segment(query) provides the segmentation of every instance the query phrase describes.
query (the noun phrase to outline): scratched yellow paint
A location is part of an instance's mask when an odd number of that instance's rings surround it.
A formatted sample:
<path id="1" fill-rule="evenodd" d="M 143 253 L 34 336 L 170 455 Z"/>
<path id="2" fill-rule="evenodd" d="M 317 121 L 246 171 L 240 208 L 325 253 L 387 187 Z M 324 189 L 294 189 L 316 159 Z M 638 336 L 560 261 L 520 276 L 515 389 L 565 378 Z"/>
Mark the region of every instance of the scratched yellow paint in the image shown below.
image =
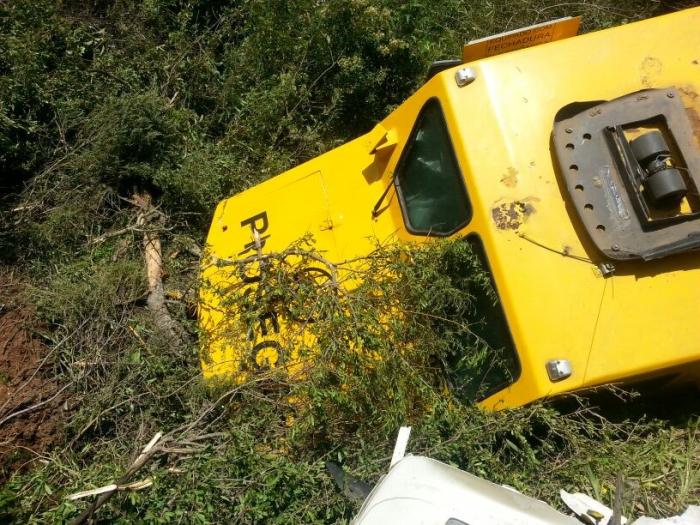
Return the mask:
<path id="1" fill-rule="evenodd" d="M 280 251 L 306 233 L 314 235 L 317 247 L 329 260 L 339 261 L 367 254 L 377 242 L 424 241 L 406 230 L 396 192 L 388 192 L 384 210 L 373 218 L 371 210 L 388 185 L 419 111 L 430 98 L 439 99 L 473 209 L 473 219 L 454 236 L 478 235 L 483 243 L 518 354 L 522 372 L 514 383 L 481 402 L 484 407 L 497 409 L 521 405 L 541 398 L 615 381 L 625 382 L 672 371 L 697 373 L 700 361 L 700 329 L 698 299 L 700 287 L 700 254 L 687 254 L 650 262 L 619 264 L 615 275 L 604 279 L 588 257 L 600 259 L 566 205 L 564 194 L 554 170 L 550 139 L 554 116 L 559 109 L 573 101 L 608 100 L 645 88 L 680 87 L 690 119 L 700 111 L 700 9 L 690 9 L 665 16 L 471 62 L 477 80 L 462 88 L 455 85 L 455 68 L 436 75 L 367 134 L 218 204 L 207 240 L 209 257 L 233 259 L 255 254 L 254 229 L 258 231 L 261 252 Z M 290 321 L 280 319 L 278 332 L 268 323 L 268 335 L 241 330 L 235 309 L 222 304 L 219 291 L 241 278 L 231 267 L 218 268 L 206 257 L 201 275 L 213 285 L 202 289 L 199 319 L 203 334 L 202 367 L 207 379 L 241 377 L 242 363 L 251 363 L 253 346 L 268 341 L 296 341 Z M 553 384 L 544 369 L 549 359 L 569 359 L 573 369 L 571 377 Z M 514 220 L 498 221 L 500 211 L 514 209 Z M 286 366 L 293 370 L 299 355 L 286 356 Z M 274 362 L 274 351 L 262 355 Z M 297 347 L 314 342 L 299 340 Z"/>

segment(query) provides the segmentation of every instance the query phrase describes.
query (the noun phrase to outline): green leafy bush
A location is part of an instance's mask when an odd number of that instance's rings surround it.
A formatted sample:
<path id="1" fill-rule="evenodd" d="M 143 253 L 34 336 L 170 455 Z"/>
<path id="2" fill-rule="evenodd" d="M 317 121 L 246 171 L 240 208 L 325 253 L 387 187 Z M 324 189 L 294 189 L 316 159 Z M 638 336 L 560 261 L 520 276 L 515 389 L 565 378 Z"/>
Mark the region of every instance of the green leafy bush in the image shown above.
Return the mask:
<path id="1" fill-rule="evenodd" d="M 56 220 L 42 213 L 59 205 L 77 223 L 108 219 L 120 201 L 100 202 L 97 209 L 86 209 L 74 199 L 43 199 L 47 193 L 108 189 L 127 198 L 136 184 L 154 190 L 168 214 L 186 214 L 185 224 L 203 229 L 217 200 L 282 171 L 368 129 L 421 84 L 430 61 L 458 55 L 465 40 L 564 15 L 584 14 L 584 27 L 591 29 L 651 15 L 658 6 L 642 2 L 581 4 L 574 5 L 444 0 L 428 4 L 387 0 L 344 0 L 340 2 L 292 2 L 251 0 L 239 3 L 154 1 L 66 2 L 20 0 L 1 6 L 0 59 L 0 159 L 1 185 L 11 192 L 4 206 L 34 210 L 24 221 L 4 221 L 5 254 L 24 254 L 10 251 L 22 239 L 27 252 L 43 250 L 44 239 L 30 223 Z"/>
<path id="2" fill-rule="evenodd" d="M 610 504 L 618 473 L 627 479 L 625 512 L 660 514 L 676 511 L 698 498 L 697 474 L 700 442 L 692 406 L 678 407 L 676 422 L 638 417 L 650 407 L 628 398 L 606 417 L 580 403 L 567 408 L 539 405 L 491 414 L 460 400 L 446 384 L 442 358 L 458 348 L 460 331 L 468 331 L 472 294 L 486 283 L 469 244 L 462 241 L 429 245 L 378 248 L 353 275 L 354 287 L 344 292 L 333 284 L 299 280 L 299 269 L 319 265 L 320 256 L 307 241 L 292 247 L 294 258 L 284 252 L 267 259 L 261 286 L 246 296 L 251 321 L 265 309 L 285 307 L 315 321 L 306 325 L 317 339 L 305 356 L 313 366 L 291 378 L 283 369 L 253 369 L 244 384 L 220 386 L 231 390 L 221 405 L 211 405 L 218 394 L 201 388 L 196 354 L 189 347 L 173 348 L 149 329 L 148 319 L 129 301 L 140 288 L 131 268 L 117 265 L 91 280 L 84 279 L 85 264 L 75 264 L 73 276 L 62 278 L 68 310 L 56 301 L 59 295 L 44 297 L 42 310 L 65 325 L 81 327 L 80 334 L 70 334 L 60 357 L 75 382 L 85 386 L 67 423 L 66 448 L 53 451 L 48 462 L 11 478 L 7 487 L 15 497 L 6 499 L 6 509 L 30 524 L 72 518 L 86 503 L 65 501 L 65 494 L 112 482 L 134 460 L 134 455 L 155 432 L 195 424 L 206 439 L 176 446 L 147 465 L 136 477 L 154 479 L 152 488 L 120 495 L 98 511 L 99 519 L 118 523 L 143 522 L 331 523 L 348 521 L 357 507 L 335 488 L 323 464 L 333 460 L 361 478 L 373 483 L 386 471 L 396 433 L 401 425 L 413 425 L 410 452 L 426 454 L 557 505 L 558 488 L 588 491 Z M 466 315 L 462 323 L 446 322 L 441 313 Z M 485 350 L 478 346 L 460 346 L 461 353 L 476 355 Z M 116 298 L 100 306 L 100 294 Z M 349 276 L 338 266 L 338 280 Z M 229 290 L 230 296 L 239 296 L 243 290 Z"/>

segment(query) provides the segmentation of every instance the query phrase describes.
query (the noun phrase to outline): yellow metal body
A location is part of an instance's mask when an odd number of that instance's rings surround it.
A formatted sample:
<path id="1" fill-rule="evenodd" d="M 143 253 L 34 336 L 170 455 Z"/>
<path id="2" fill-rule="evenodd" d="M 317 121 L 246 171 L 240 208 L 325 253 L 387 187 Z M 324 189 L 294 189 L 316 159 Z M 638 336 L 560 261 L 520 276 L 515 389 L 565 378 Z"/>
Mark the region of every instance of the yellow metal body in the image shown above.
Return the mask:
<path id="1" fill-rule="evenodd" d="M 612 382 L 624 382 L 678 370 L 690 371 L 700 362 L 700 254 L 686 254 L 655 261 L 618 264 L 616 274 L 605 279 L 594 264 L 561 254 L 588 257 L 594 252 L 574 215 L 567 210 L 566 198 L 556 174 L 550 139 L 554 116 L 559 109 L 573 101 L 608 100 L 645 88 L 679 87 L 698 141 L 700 137 L 700 8 L 690 10 L 471 62 L 477 79 L 462 88 L 455 83 L 455 68 L 437 74 L 369 133 L 217 205 L 207 243 L 214 257 L 233 258 L 253 254 L 253 226 L 259 231 L 263 251 L 281 250 L 308 232 L 329 260 L 343 260 L 367 254 L 378 241 L 424 241 L 426 237 L 409 234 L 394 190 L 385 199 L 387 209 L 374 218 L 370 211 L 391 181 L 396 164 L 422 107 L 432 97 L 439 100 L 473 210 L 472 219 L 455 236 L 477 234 L 481 238 L 517 351 L 522 372 L 514 383 L 481 402 L 485 407 L 496 409 L 521 405 L 537 399 Z M 205 377 L 234 374 L 242 354 L 235 347 L 210 343 L 204 349 L 203 369 Z M 199 313 L 204 333 L 212 331 L 227 315 L 205 292 Z M 544 365 L 550 359 L 568 359 L 574 372 L 563 381 L 551 382 Z M 216 282 L 216 270 L 209 268 L 204 275 Z"/>

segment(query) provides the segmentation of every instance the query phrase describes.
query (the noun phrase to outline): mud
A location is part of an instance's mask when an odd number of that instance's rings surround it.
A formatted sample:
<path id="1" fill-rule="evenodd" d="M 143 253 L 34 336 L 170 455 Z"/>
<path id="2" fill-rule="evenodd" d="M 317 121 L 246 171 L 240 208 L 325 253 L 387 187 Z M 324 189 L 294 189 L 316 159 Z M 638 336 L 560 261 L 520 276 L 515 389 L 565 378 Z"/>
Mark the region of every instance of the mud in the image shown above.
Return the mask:
<path id="1" fill-rule="evenodd" d="M 650 88 L 654 85 L 656 80 L 663 70 L 663 63 L 657 57 L 649 56 L 642 61 L 640 68 L 640 78 L 641 82 L 645 87 Z"/>
<path id="2" fill-rule="evenodd" d="M 506 171 L 502 176 L 500 180 L 502 184 L 509 188 L 513 188 L 517 185 L 518 179 L 518 172 L 514 167 L 509 167 Z"/>
<path id="3" fill-rule="evenodd" d="M 60 387 L 50 379 L 50 359 L 41 365 L 49 350 L 34 334 L 32 328 L 37 325 L 33 311 L 30 307 L 17 301 L 20 288 L 18 284 L 6 276 L 0 276 L 0 485 L 13 472 L 29 464 L 62 438 L 63 407 L 68 399 L 68 393 L 60 392 Z M 33 406 L 47 402 L 37 408 Z"/>
<path id="4" fill-rule="evenodd" d="M 690 107 L 685 109 L 692 127 L 694 136 L 697 142 L 700 143 L 700 116 L 694 108 Z"/>
<path id="5" fill-rule="evenodd" d="M 696 100 L 698 98 L 698 94 L 692 86 L 689 85 L 684 87 L 679 87 L 679 91 L 683 94 L 683 98 L 686 105 L 685 110 L 691 125 L 692 131 L 695 139 L 698 144 L 700 144 L 700 116 L 696 109 L 697 105 Z"/>

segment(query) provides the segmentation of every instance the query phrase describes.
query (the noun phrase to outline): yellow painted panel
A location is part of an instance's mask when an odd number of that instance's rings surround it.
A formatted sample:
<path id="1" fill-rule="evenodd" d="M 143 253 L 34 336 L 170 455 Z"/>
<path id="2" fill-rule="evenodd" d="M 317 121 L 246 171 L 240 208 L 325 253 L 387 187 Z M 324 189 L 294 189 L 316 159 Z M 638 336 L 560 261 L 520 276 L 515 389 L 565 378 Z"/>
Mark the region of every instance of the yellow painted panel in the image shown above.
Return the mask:
<path id="1" fill-rule="evenodd" d="M 700 53 L 700 10 L 696 9 L 500 56 L 470 65 L 477 71 L 477 81 L 462 90 L 446 82 L 455 112 L 481 124 L 478 128 L 462 117 L 455 121 L 457 139 L 468 156 L 467 183 L 479 206 L 482 224 L 474 225 L 483 237 L 524 367 L 522 377 L 515 385 L 485 402 L 488 406 L 512 406 L 540 397 L 612 381 L 621 381 L 700 359 L 700 323 L 693 321 L 699 311 L 689 295 L 700 286 L 700 255 L 692 254 L 659 261 L 618 264 L 615 276 L 604 280 L 593 265 L 561 254 L 565 253 L 599 262 L 603 260 L 594 250 L 575 214 L 567 210 L 563 188 L 554 170 L 550 137 L 554 116 L 560 108 L 574 101 L 607 100 L 645 88 L 684 87 L 684 101 L 691 114 L 700 110 L 697 94 L 700 83 L 700 68 L 697 63 Z M 497 226 L 494 213 L 515 202 L 528 204 L 533 210 L 515 230 Z M 556 384 L 549 381 L 544 363 L 551 358 L 567 358 L 573 363 L 573 376 Z M 674 42 L 653 35 L 676 34 Z"/>
<path id="2" fill-rule="evenodd" d="M 458 87 L 453 79 L 457 68 L 437 74 L 368 134 L 225 201 L 217 207 L 208 239 L 210 253 L 220 258 L 244 257 L 255 250 L 253 226 L 259 230 L 262 251 L 280 250 L 306 233 L 314 235 L 318 249 L 330 260 L 340 261 L 367 254 L 378 243 L 427 239 L 407 232 L 396 193 L 391 187 L 375 215 L 372 210 L 393 179 L 394 170 L 421 108 L 433 96 L 440 101 L 473 209 L 473 219 L 457 236 L 476 234 L 482 239 L 521 364 L 521 376 L 510 386 L 482 402 L 486 408 L 503 408 L 612 381 L 626 381 L 700 361 L 700 326 L 695 296 L 700 287 L 700 254 L 688 254 L 655 261 L 617 264 L 614 276 L 604 279 L 596 265 L 606 260 L 594 249 L 575 213 L 568 208 L 565 186 L 555 171 L 551 135 L 554 116 L 560 108 L 575 101 L 608 100 L 645 88 L 677 86 L 700 141 L 700 9 L 692 9 L 659 18 L 524 49 L 470 63 L 477 76 L 468 86 Z M 236 349 L 204 337 L 203 368 L 207 377 L 234 373 L 251 350 L 248 336 Z M 237 315 L 235 311 L 220 308 L 221 302 L 203 292 L 199 318 L 204 333 L 211 333 Z M 568 359 L 574 371 L 569 378 L 552 383 L 544 366 L 549 359 Z M 221 288 L 226 280 L 239 278 L 205 265 L 203 275 Z"/>
<path id="3" fill-rule="evenodd" d="M 261 366 L 286 364 L 291 374 L 299 369 L 298 346 L 314 344 L 307 333 L 300 338 L 294 322 L 275 312 L 270 312 L 252 323 L 246 322 L 241 313 L 230 305 L 244 282 L 243 293 L 254 293 L 259 279 L 258 263 L 251 263 L 244 267 L 215 264 L 216 260 L 239 260 L 265 252 L 284 250 L 291 243 L 308 234 L 313 235 L 322 248 L 333 251 L 334 245 L 333 233 L 330 227 L 327 190 L 320 171 L 313 171 L 309 174 L 263 184 L 239 196 L 222 202 L 217 208 L 208 238 L 208 246 L 202 274 L 199 313 L 205 348 L 202 354 L 203 375 L 210 378 L 215 376 L 245 378 L 245 370 Z M 287 341 L 295 341 L 297 352 L 290 356 L 281 356 L 281 348 L 293 347 Z M 285 227 L 291 222 L 295 223 L 293 231 Z"/>

